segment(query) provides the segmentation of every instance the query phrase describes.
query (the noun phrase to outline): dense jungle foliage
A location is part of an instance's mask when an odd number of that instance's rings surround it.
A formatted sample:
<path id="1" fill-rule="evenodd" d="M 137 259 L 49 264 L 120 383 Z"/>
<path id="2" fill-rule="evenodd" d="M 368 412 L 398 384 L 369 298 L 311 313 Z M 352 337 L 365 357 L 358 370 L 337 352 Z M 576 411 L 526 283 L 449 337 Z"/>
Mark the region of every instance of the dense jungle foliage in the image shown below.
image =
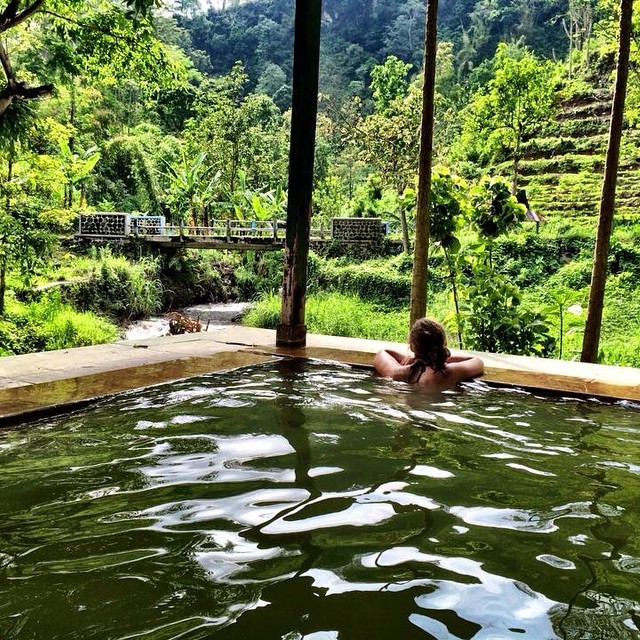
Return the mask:
<path id="1" fill-rule="evenodd" d="M 200 301 L 257 300 L 246 322 L 273 328 L 278 321 L 282 254 L 191 252 L 170 256 L 150 256 L 139 245 L 88 247 L 73 238 L 80 211 L 114 211 L 163 215 L 174 224 L 205 226 L 219 219 L 285 219 L 294 13 L 292 0 L 220 1 L 205 9 L 191 0 L 160 9 L 141 0 L 124 3 L 60 0 L 56 2 L 0 1 L 0 57 L 5 79 L 0 95 L 0 355 L 113 341 L 122 323 Z M 617 43 L 617 6 L 609 0 L 441 0 L 436 75 L 436 110 L 428 313 L 444 320 L 453 345 L 482 350 L 578 358 L 589 288 Z M 402 341 L 406 338 L 416 199 L 425 3 L 421 0 L 324 0 L 319 103 L 312 228 L 327 227 L 334 216 L 378 217 L 390 223 L 390 235 L 374 255 L 330 242 L 315 246 L 310 259 L 308 326 L 310 331 Z M 640 54 L 633 44 L 600 359 L 604 362 L 640 366 L 640 145 L 640 83 L 637 76 Z M 528 207 L 544 217 L 539 225 L 524 219 Z"/>

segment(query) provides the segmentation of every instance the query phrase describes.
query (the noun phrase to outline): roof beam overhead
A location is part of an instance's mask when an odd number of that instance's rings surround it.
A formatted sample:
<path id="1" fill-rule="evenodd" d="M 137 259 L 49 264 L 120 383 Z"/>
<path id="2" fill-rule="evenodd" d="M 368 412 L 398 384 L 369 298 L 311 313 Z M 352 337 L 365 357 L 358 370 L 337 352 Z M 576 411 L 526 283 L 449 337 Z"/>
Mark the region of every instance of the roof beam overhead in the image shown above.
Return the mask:
<path id="1" fill-rule="evenodd" d="M 293 71 L 292 106 L 286 239 L 284 261 L 281 317 L 276 334 L 277 346 L 302 347 L 306 345 L 305 306 L 311 211 L 318 91 L 320 35 L 322 0 L 296 0 Z"/>

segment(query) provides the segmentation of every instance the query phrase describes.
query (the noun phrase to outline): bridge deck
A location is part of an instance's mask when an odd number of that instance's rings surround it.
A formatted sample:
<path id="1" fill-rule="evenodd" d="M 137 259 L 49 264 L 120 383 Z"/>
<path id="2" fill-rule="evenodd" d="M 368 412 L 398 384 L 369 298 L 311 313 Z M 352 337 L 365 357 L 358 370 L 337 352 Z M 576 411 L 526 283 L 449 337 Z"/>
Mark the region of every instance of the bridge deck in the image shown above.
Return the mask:
<path id="1" fill-rule="evenodd" d="M 284 238 L 244 237 L 233 237 L 229 238 L 212 236 L 192 236 L 188 235 L 178 236 L 147 235 L 138 237 L 147 243 L 166 249 L 173 248 L 208 249 L 246 251 L 275 251 L 284 248 Z"/>

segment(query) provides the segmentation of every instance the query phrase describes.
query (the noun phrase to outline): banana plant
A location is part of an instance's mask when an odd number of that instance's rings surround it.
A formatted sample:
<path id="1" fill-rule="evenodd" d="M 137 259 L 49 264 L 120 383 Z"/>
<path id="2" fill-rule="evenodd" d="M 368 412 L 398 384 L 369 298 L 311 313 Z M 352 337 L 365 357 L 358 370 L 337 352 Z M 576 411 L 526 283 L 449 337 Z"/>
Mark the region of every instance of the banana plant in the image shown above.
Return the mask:
<path id="1" fill-rule="evenodd" d="M 283 215 L 286 209 L 286 203 L 287 195 L 280 184 L 273 190 L 254 193 L 252 199 L 252 208 L 257 220 L 262 221 L 272 221 L 277 219 Z"/>
<path id="2" fill-rule="evenodd" d="M 73 207 L 73 201 L 74 191 L 76 187 L 80 186 L 80 207 L 83 206 L 85 199 L 85 187 L 91 173 L 100 159 L 101 155 L 96 146 L 93 146 L 81 153 L 76 153 L 72 151 L 67 140 L 62 139 L 59 143 L 62 169 L 66 182 L 65 187 L 64 206 L 69 208 Z"/>
<path id="3" fill-rule="evenodd" d="M 238 182 L 239 187 L 230 199 L 237 219 L 242 220 L 246 219 L 250 217 L 258 221 L 272 221 L 285 214 L 287 197 L 286 191 L 279 184 L 274 190 L 253 190 L 247 186 L 246 177 L 243 171 L 239 171 Z"/>
<path id="4" fill-rule="evenodd" d="M 191 161 L 183 151 L 178 164 L 165 163 L 166 170 L 162 174 L 168 184 L 167 191 L 167 199 L 171 210 L 177 220 L 196 226 L 200 224 L 208 226 L 208 212 L 211 205 L 216 199 L 220 191 L 220 184 L 221 172 L 213 172 L 212 167 L 207 164 L 207 156 L 205 152 L 200 152 Z"/>

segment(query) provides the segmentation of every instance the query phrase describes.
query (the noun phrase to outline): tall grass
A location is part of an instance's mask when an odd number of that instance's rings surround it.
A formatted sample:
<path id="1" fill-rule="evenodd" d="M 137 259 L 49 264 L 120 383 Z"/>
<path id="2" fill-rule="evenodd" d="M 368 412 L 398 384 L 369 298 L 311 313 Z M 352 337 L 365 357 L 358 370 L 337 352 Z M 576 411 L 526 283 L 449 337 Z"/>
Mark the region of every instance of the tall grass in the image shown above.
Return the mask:
<path id="1" fill-rule="evenodd" d="M 74 305 L 83 310 L 106 314 L 117 320 L 137 319 L 154 314 L 162 308 L 163 288 L 159 278 L 159 266 L 157 261 L 149 258 L 144 258 L 136 262 L 130 262 L 126 258 L 114 255 L 107 251 L 101 251 L 99 259 L 92 271 L 85 280 L 74 285 L 72 294 Z"/>
<path id="2" fill-rule="evenodd" d="M 307 300 L 305 321 L 309 332 L 330 335 L 401 342 L 407 339 L 409 319 L 408 309 L 400 310 L 385 310 L 352 294 L 322 292 L 311 296 Z M 244 325 L 275 329 L 280 320 L 281 298 L 272 293 L 262 297 L 257 304 L 244 318 Z M 443 319 L 449 315 L 448 304 L 444 298 L 437 298 L 429 308 L 430 314 Z"/>
<path id="3" fill-rule="evenodd" d="M 58 292 L 44 296 L 40 301 L 22 304 L 14 300 L 9 301 L 7 312 L 0 322 L 0 355 L 9 355 L 93 345 L 110 342 L 117 338 L 119 333 L 118 327 L 101 317 L 89 312 L 79 312 L 61 301 Z"/>

